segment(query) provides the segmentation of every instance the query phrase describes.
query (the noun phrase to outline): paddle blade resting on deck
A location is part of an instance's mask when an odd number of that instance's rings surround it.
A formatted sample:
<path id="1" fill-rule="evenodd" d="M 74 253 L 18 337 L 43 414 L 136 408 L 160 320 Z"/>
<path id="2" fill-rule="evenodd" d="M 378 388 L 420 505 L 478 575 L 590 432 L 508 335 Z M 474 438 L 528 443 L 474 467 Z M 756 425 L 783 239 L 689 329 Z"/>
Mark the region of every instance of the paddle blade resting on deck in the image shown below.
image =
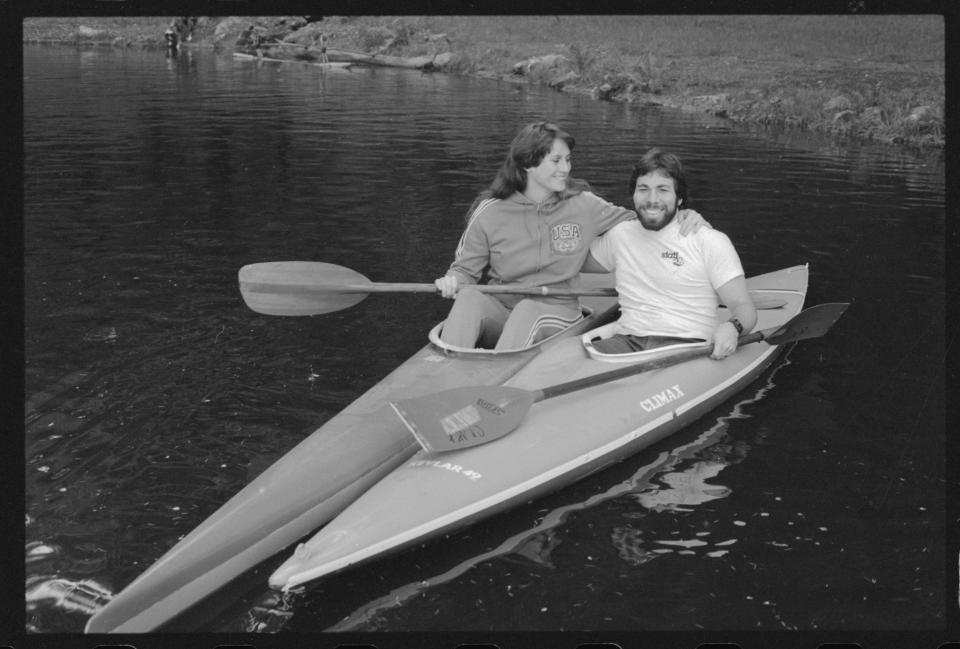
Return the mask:
<path id="1" fill-rule="evenodd" d="M 506 434 L 516 428 L 534 402 L 542 395 L 538 392 L 503 386 L 457 388 L 436 393 L 420 398 L 412 398 L 389 403 L 424 449 L 430 452 L 443 452 L 483 444 Z"/>

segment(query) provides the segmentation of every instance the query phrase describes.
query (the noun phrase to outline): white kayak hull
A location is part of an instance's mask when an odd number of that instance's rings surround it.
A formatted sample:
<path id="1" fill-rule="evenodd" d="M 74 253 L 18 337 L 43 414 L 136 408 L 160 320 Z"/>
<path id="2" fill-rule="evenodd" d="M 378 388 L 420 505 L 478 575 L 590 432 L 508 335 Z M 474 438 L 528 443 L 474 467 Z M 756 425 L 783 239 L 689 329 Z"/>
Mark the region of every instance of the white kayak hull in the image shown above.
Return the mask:
<path id="1" fill-rule="evenodd" d="M 702 358 L 607 383 L 535 404 L 516 431 L 487 444 L 445 453 L 419 452 L 374 485 L 294 553 L 270 578 L 271 588 L 291 590 L 338 571 L 423 542 L 552 491 L 633 454 L 692 423 L 755 380 L 775 359 L 780 349 L 762 342 L 744 346 L 722 362 Z M 579 339 L 567 339 L 546 350 L 503 384 L 533 390 L 619 367 L 589 358 Z M 775 295 L 787 302 L 782 308 L 758 310 L 758 330 L 781 325 L 801 311 L 807 290 L 808 267 L 798 266 L 748 279 L 752 295 Z"/>

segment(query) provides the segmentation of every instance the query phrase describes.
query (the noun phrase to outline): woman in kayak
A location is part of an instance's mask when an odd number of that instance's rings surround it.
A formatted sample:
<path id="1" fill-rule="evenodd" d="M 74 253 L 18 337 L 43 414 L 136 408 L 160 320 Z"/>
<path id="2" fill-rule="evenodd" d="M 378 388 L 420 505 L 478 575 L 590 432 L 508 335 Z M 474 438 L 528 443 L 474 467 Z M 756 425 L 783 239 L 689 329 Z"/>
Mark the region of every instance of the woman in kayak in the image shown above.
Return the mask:
<path id="1" fill-rule="evenodd" d="M 636 218 L 636 213 L 608 202 L 590 191 L 589 184 L 570 176 L 574 138 L 554 124 L 541 121 L 524 126 L 512 142 L 508 153 L 490 186 L 478 195 L 468 212 L 466 226 L 447 274 L 434 282 L 443 297 L 456 299 L 439 336 L 449 346 L 512 349 L 525 348 L 577 322 L 582 316 L 577 296 L 541 296 L 493 295 L 462 289 L 479 283 L 486 274 L 489 284 L 520 284 L 528 286 L 574 287 L 592 241 L 615 225 Z M 705 222 L 698 213 L 686 209 L 677 216 L 685 234 L 699 228 Z"/>

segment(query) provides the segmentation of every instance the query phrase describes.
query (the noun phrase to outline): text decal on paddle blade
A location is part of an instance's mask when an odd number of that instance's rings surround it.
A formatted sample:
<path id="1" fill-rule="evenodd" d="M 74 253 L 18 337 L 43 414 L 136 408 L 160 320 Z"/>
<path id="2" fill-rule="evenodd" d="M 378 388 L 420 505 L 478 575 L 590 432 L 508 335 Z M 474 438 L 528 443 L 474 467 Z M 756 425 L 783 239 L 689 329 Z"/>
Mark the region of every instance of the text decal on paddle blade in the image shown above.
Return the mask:
<path id="1" fill-rule="evenodd" d="M 486 436 L 486 431 L 483 426 L 482 417 L 479 408 L 494 416 L 499 417 L 505 414 L 505 409 L 480 397 L 477 401 L 441 419 L 440 424 L 451 445 L 472 446 L 483 441 Z"/>
<path id="2" fill-rule="evenodd" d="M 444 431 L 448 436 L 452 436 L 457 433 L 465 429 L 472 427 L 480 421 L 480 417 L 475 405 L 471 404 L 439 420 Z"/>

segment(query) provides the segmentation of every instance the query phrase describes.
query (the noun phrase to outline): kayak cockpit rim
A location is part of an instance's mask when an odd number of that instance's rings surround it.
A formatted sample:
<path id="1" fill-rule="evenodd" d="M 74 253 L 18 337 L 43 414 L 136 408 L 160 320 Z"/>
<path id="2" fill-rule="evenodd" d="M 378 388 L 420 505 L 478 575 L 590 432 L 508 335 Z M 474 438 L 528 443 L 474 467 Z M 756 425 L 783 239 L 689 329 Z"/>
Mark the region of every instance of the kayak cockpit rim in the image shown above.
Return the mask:
<path id="1" fill-rule="evenodd" d="M 712 346 L 711 342 L 701 340 L 688 342 L 682 342 L 667 344 L 658 347 L 632 352 L 604 352 L 599 350 L 594 346 L 594 342 L 608 338 L 618 333 L 618 322 L 613 322 L 591 330 L 581 336 L 581 342 L 588 355 L 594 360 L 612 363 L 629 363 L 645 361 L 651 361 L 658 358 L 669 356 L 682 350 L 703 348 Z"/>
<path id="2" fill-rule="evenodd" d="M 445 354 L 453 354 L 488 358 L 494 356 L 514 355 L 536 349 L 571 332 L 575 332 L 587 322 L 597 317 L 602 319 L 610 316 L 610 310 L 597 313 L 594 309 L 581 304 L 581 316 L 578 320 L 567 327 L 558 331 L 554 334 L 532 345 L 520 348 L 499 350 L 495 349 L 463 347 L 449 344 L 440 339 L 440 335 L 445 321 L 440 322 L 431 329 L 428 335 L 429 342 L 435 347 Z M 596 326 L 600 322 L 590 321 L 591 326 Z"/>

